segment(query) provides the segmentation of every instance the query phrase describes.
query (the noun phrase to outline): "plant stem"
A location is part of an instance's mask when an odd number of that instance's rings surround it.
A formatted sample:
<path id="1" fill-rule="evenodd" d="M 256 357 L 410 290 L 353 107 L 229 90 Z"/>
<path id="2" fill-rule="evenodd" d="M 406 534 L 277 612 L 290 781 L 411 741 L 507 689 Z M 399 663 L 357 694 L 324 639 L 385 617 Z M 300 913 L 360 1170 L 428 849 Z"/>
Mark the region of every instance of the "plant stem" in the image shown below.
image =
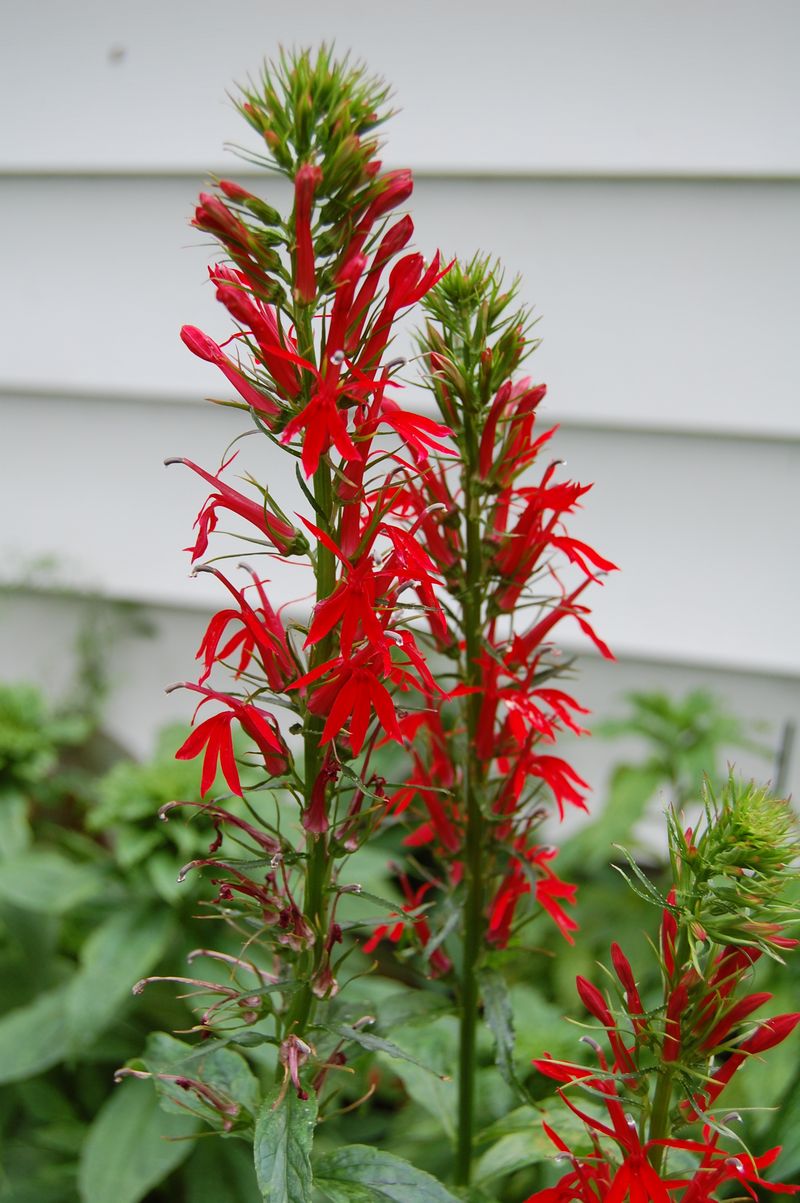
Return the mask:
<path id="1" fill-rule="evenodd" d="M 308 832 L 306 839 L 305 885 L 303 909 L 304 916 L 316 936 L 314 944 L 303 956 L 300 970 L 306 982 L 296 995 L 287 1013 L 285 1031 L 302 1037 L 312 1017 L 316 998 L 312 989 L 313 978 L 322 961 L 328 924 L 327 919 L 326 890 L 331 868 L 327 835 Z M 325 719 L 309 713 L 306 717 L 304 736 L 304 798 L 306 808 L 311 805 L 313 790 L 322 766 L 321 740 Z M 314 496 L 318 512 L 314 518 L 328 534 L 333 534 L 333 494 L 331 470 L 326 460 L 321 459 L 313 478 Z M 334 554 L 321 541 L 317 541 L 315 560 L 316 602 L 321 601 L 332 593 L 336 584 L 336 566 Z M 314 349 L 310 318 L 307 309 L 302 308 L 296 320 L 299 354 L 313 363 Z M 308 669 L 313 669 L 330 658 L 332 633 L 313 646 Z"/>
<path id="2" fill-rule="evenodd" d="M 478 968 L 484 938 L 484 911 L 483 856 L 485 823 L 481 806 L 484 766 L 475 752 L 482 695 L 476 692 L 466 697 L 466 751 L 464 775 L 464 791 L 466 826 L 465 849 L 466 893 L 460 991 L 459 1114 L 456 1162 L 457 1184 L 468 1185 L 471 1177 L 474 1123 L 477 1021 L 479 1001 Z M 464 680 L 467 685 L 478 686 L 481 680 L 480 655 L 482 644 L 482 605 L 481 590 L 483 569 L 479 495 L 477 488 L 477 442 L 473 415 L 466 405 L 464 429 L 466 454 L 462 477 L 466 516 L 466 567 L 463 612 L 465 643 L 465 665 Z"/>
<path id="3" fill-rule="evenodd" d="M 664 1139 L 670 1135 L 669 1126 L 670 1108 L 673 1085 L 673 1070 L 665 1070 L 659 1077 L 653 1100 L 648 1136 L 648 1140 Z M 650 1149 L 648 1155 L 651 1163 L 657 1174 L 661 1169 L 665 1150 L 663 1146 L 655 1146 Z"/>

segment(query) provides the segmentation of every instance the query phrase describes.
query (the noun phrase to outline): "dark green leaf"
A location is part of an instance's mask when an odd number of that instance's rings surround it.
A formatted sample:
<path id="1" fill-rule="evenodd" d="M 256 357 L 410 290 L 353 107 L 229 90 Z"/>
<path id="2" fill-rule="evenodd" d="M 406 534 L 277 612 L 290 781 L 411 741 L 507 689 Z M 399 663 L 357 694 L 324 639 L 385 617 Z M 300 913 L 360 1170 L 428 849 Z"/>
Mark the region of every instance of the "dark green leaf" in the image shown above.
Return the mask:
<path id="1" fill-rule="evenodd" d="M 198 1130 L 199 1122 L 191 1116 L 167 1115 L 160 1110 L 155 1092 L 148 1083 L 125 1081 L 118 1086 L 100 1111 L 91 1127 L 82 1151 L 79 1175 L 81 1203 L 137 1203 L 184 1161 L 193 1147 L 191 1136 Z"/>
<path id="2" fill-rule="evenodd" d="M 321 1157 L 315 1167 L 315 1182 L 319 1190 L 333 1203 L 458 1203 L 457 1199 L 437 1180 L 398 1157 L 373 1147 L 352 1144 Z"/>
<path id="3" fill-rule="evenodd" d="M 164 953 L 173 932 L 173 917 L 163 907 L 157 910 L 147 906 L 139 906 L 113 915 L 93 932 L 82 949 L 80 970 L 72 980 L 67 995 L 67 1010 L 72 1048 L 76 1051 L 92 1043 L 114 1018 L 121 1006 L 129 1000 L 132 986 L 154 968 Z"/>
<path id="4" fill-rule="evenodd" d="M 250 1142 L 212 1139 L 198 1142 L 182 1174 L 186 1195 L 186 1203 L 260 1203 L 261 1196 L 256 1179 Z"/>
<path id="5" fill-rule="evenodd" d="M 405 1089 L 413 1101 L 427 1112 L 451 1141 L 455 1139 L 457 1123 L 457 1089 L 456 1080 L 458 1052 L 458 1025 L 454 1016 L 445 1015 L 435 1018 L 426 1026 L 415 1026 L 395 1033 L 399 1045 L 406 1057 L 402 1060 L 388 1060 L 388 1055 L 379 1052 L 380 1059 L 386 1058 L 386 1064 L 402 1081 Z M 414 1049 L 413 1057 L 406 1053 L 406 1047 Z"/>
<path id="6" fill-rule="evenodd" d="M 483 969 L 479 975 L 480 990 L 484 1008 L 484 1018 L 494 1037 L 495 1043 L 495 1061 L 501 1075 L 508 1085 L 525 1097 L 517 1077 L 514 1064 L 515 1039 L 512 1004 L 504 978 L 493 969 Z"/>
<path id="7" fill-rule="evenodd" d="M 291 1086 L 280 1099 L 281 1089 L 276 1087 L 264 1100 L 256 1124 L 254 1147 L 256 1176 L 264 1203 L 308 1203 L 311 1197 L 312 1175 L 310 1156 L 316 1120 L 317 1102 L 313 1091 L 308 1099 L 302 1101 Z"/>
<path id="8" fill-rule="evenodd" d="M 18 1081 L 48 1069 L 63 1059 L 68 1047 L 65 988 L 61 987 L 38 997 L 33 1003 L 10 1012 L 0 1020 L 0 1084 Z"/>

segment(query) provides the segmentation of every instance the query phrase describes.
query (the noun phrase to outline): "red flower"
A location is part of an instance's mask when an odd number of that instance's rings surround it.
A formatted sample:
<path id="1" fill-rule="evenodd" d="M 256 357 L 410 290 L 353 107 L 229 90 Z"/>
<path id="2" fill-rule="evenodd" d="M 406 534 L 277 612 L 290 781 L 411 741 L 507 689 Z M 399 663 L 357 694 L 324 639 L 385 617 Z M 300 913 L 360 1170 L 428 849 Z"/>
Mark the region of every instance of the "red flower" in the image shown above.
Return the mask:
<path id="1" fill-rule="evenodd" d="M 254 742 L 262 755 L 267 772 L 272 776 L 280 776 L 286 771 L 289 761 L 289 754 L 273 715 L 251 704 L 241 702 L 229 696 L 192 683 L 183 683 L 182 687 L 204 695 L 200 707 L 208 700 L 215 700 L 230 708 L 228 713 L 221 712 L 204 721 L 191 734 L 175 754 L 176 759 L 192 759 L 205 749 L 201 785 L 201 797 L 209 790 L 215 778 L 218 763 L 232 792 L 242 797 L 242 790 L 234 755 L 231 733 L 231 723 L 235 719 Z"/>
<path id="2" fill-rule="evenodd" d="M 192 353 L 206 361 L 216 364 L 234 387 L 253 409 L 270 419 L 280 412 L 280 407 L 270 398 L 255 388 L 225 354 L 217 343 L 197 328 L 187 325 L 182 327 L 180 334 L 182 340 Z"/>
<path id="3" fill-rule="evenodd" d="M 198 536 L 194 547 L 185 549 L 191 551 L 193 560 L 199 559 L 205 552 L 208 546 L 208 536 L 215 529 L 217 521 L 216 511 L 221 508 L 235 513 L 255 526 L 282 555 L 300 554 L 307 550 L 307 542 L 297 529 L 268 510 L 265 504 L 260 504 L 222 482 L 219 475 L 212 475 L 188 459 L 177 457 L 164 461 L 168 465 L 179 463 L 189 467 L 205 480 L 216 488 L 204 504 L 195 523 L 198 528 Z M 231 463 L 230 459 L 221 467 L 220 472 Z"/>
<path id="4" fill-rule="evenodd" d="M 369 648 L 364 648 L 347 661 L 342 657 L 337 657 L 319 666 L 297 679 L 290 688 L 299 688 L 310 684 L 324 676 L 328 678 L 313 691 L 308 704 L 312 713 L 327 715 L 321 742 L 326 743 L 341 734 L 345 727 L 349 727 L 348 739 L 354 755 L 359 753 L 366 737 L 367 729 L 374 712 L 387 735 L 400 740 L 400 732 L 391 696 L 383 683 L 387 673 L 387 664 Z"/>
<path id="5" fill-rule="evenodd" d="M 368 955 L 374 950 L 383 938 L 387 938 L 394 943 L 399 943 L 409 923 L 401 919 L 396 923 L 379 925 L 363 946 L 363 952 Z M 404 913 L 411 914 L 421 906 L 424 898 L 433 885 L 429 881 L 414 890 L 403 872 L 400 876 L 400 884 L 407 901 L 402 908 Z M 431 970 L 437 975 L 448 971 L 452 967 L 449 959 L 441 948 L 437 947 L 430 956 Z M 423 915 L 411 920 L 411 926 L 424 948 L 430 942 L 431 934 L 429 926 Z"/>
<path id="6" fill-rule="evenodd" d="M 226 660 L 235 650 L 240 649 L 239 663 L 235 675 L 238 679 L 246 669 L 256 651 L 270 689 L 281 692 L 295 673 L 295 666 L 287 645 L 285 630 L 267 598 L 261 581 L 253 574 L 254 584 L 260 599 L 259 609 L 253 609 L 240 591 L 235 588 L 218 569 L 204 565 L 202 570 L 211 572 L 227 587 L 239 604 L 240 610 L 226 609 L 218 612 L 211 620 L 198 650 L 197 658 L 203 660 L 204 669 L 199 681 L 201 686 L 208 677 L 215 662 Z M 240 624 L 239 629 L 219 648 L 224 635 L 232 622 Z"/>
<path id="7" fill-rule="evenodd" d="M 233 318 L 247 331 L 251 332 L 257 342 L 262 362 L 269 372 L 279 393 L 290 400 L 296 398 L 300 390 L 300 383 L 297 370 L 292 361 L 284 356 L 286 352 L 296 355 L 297 351 L 295 340 L 279 329 L 275 309 L 251 294 L 248 276 L 225 265 L 218 264 L 209 268 L 209 275 L 216 288 L 216 299 L 224 304 Z"/>

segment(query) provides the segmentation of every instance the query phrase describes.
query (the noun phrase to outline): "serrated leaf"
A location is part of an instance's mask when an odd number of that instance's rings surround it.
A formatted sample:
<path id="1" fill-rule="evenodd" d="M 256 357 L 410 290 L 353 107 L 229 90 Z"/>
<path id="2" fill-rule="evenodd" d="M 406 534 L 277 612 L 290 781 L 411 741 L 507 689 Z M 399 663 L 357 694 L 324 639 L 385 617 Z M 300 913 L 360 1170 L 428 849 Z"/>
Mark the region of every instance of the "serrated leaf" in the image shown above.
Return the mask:
<path id="1" fill-rule="evenodd" d="M 39 849 L 26 852 L 0 864 L 0 897 L 21 908 L 51 914 L 63 914 L 100 893 L 107 886 L 103 875 L 94 867 L 74 862 L 55 851 Z"/>
<path id="2" fill-rule="evenodd" d="M 82 948 L 80 968 L 70 984 L 67 996 L 67 1009 L 71 1046 L 74 1052 L 92 1043 L 114 1018 L 120 1007 L 129 1000 L 132 986 L 153 969 L 165 952 L 173 931 L 172 915 L 162 907 L 156 910 L 148 906 L 139 906 L 113 915 L 94 931 Z"/>
<path id="3" fill-rule="evenodd" d="M 443 1080 L 447 1077 L 439 1073 L 392 1041 L 346 1025 L 333 1026 L 318 1025 L 342 1038 L 356 1043 L 368 1051 L 383 1053 L 393 1058 L 408 1062 Z"/>
<path id="4" fill-rule="evenodd" d="M 301 1100 L 290 1086 L 280 1099 L 282 1088 L 276 1088 L 264 1099 L 256 1124 L 254 1147 L 256 1176 L 264 1203 L 306 1203 L 310 1200 L 313 1180 L 310 1158 L 317 1112 L 317 1099 L 312 1091 L 308 1099 Z"/>
<path id="5" fill-rule="evenodd" d="M 10 1012 L 0 1019 L 0 1085 L 22 1080 L 50 1068 L 65 1057 L 68 1047 L 68 1028 L 65 1006 L 65 988 L 61 987 L 38 997 L 34 1002 Z"/>
<path id="6" fill-rule="evenodd" d="M 458 1203 L 457 1199 L 435 1178 L 400 1158 L 371 1146 L 351 1145 L 336 1150 L 321 1157 L 315 1167 L 315 1185 L 333 1203 Z"/>
<path id="7" fill-rule="evenodd" d="M 484 969 L 479 974 L 479 981 L 484 1010 L 484 1019 L 494 1038 L 495 1044 L 495 1061 L 498 1069 L 505 1082 L 525 1098 L 525 1096 L 516 1074 L 514 1062 L 515 1037 L 512 1005 L 510 996 L 504 979 L 496 970 Z"/>
<path id="8" fill-rule="evenodd" d="M 152 1086 L 138 1082 L 127 1081 L 120 1084 L 101 1109 L 90 1129 L 82 1151 L 79 1173 L 81 1203 L 137 1203 L 179 1166 L 191 1152 L 194 1142 L 190 1139 L 201 1125 L 191 1116 L 166 1115 L 160 1108 Z"/>

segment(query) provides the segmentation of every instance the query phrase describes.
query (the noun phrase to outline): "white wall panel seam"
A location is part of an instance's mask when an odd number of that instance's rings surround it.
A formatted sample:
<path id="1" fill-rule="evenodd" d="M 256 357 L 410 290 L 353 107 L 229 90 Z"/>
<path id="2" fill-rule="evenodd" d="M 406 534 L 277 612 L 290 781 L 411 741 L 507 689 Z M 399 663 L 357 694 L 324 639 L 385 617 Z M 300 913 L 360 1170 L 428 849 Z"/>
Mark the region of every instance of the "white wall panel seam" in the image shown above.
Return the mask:
<path id="1" fill-rule="evenodd" d="M 557 424 L 560 430 L 592 433 L 649 436 L 653 438 L 672 437 L 728 443 L 755 442 L 761 444 L 781 446 L 800 444 L 800 430 L 726 429 L 722 427 L 628 421 L 583 418 L 579 415 L 560 416 L 555 408 L 546 416 L 545 424 Z M 42 388 L 35 385 L 4 384 L 0 380 L 0 402 L 54 402 L 79 405 L 83 404 L 140 405 L 146 408 L 154 406 L 164 410 L 170 407 L 188 411 L 200 408 L 205 410 L 214 403 L 199 394 L 167 395 L 150 392 L 127 392 L 120 389 L 97 391 Z M 426 398 L 409 402 L 417 410 L 434 412 L 432 404 Z"/>

